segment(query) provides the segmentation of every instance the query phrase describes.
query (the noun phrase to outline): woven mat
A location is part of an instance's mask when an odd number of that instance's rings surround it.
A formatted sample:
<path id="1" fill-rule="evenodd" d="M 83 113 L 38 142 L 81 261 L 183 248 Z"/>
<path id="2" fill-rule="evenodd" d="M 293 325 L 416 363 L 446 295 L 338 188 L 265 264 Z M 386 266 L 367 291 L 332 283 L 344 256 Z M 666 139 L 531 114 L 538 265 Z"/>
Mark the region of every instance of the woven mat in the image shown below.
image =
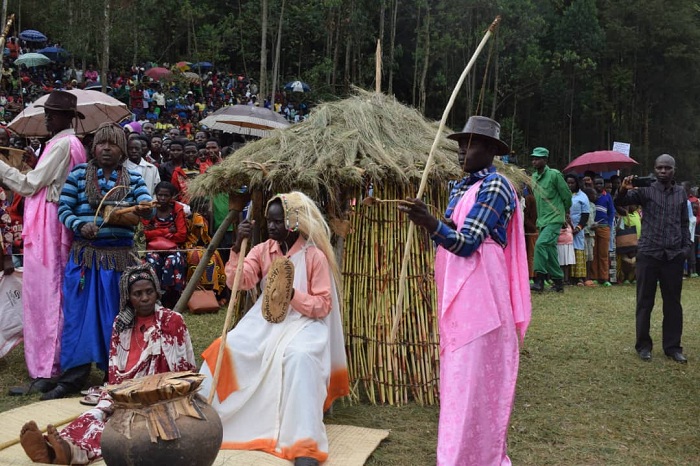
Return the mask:
<path id="1" fill-rule="evenodd" d="M 40 428 L 44 429 L 47 424 L 55 424 L 59 429 L 89 408 L 78 403 L 78 398 L 63 399 L 40 402 L 0 413 L 0 466 L 24 466 L 37 465 L 27 458 L 19 442 L 19 432 L 24 423 L 30 420 L 35 420 Z M 327 425 L 330 455 L 324 466 L 362 466 L 383 439 L 389 435 L 389 431 L 344 425 Z M 292 463 L 261 452 L 221 450 L 214 464 L 216 466 L 229 466 L 245 464 L 253 464 L 257 466 L 288 466 Z M 104 465 L 103 460 L 92 464 L 97 465 Z"/>

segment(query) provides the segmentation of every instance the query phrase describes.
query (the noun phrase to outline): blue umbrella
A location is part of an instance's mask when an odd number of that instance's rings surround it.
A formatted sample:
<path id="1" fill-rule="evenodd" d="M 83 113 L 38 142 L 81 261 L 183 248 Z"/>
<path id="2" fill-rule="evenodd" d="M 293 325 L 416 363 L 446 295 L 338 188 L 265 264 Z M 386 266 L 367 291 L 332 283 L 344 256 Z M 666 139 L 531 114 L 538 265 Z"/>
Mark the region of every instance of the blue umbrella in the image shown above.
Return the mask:
<path id="1" fill-rule="evenodd" d="M 196 68 L 205 69 L 213 68 L 213 64 L 209 62 L 203 61 L 205 62 L 199 62 L 193 65 L 192 64 L 192 68 Z"/>
<path id="2" fill-rule="evenodd" d="M 293 81 L 286 84 L 285 83 L 284 89 L 291 92 L 310 92 L 310 87 L 306 83 L 296 80 L 298 81 Z"/>
<path id="3" fill-rule="evenodd" d="M 25 30 L 20 33 L 19 37 L 23 40 L 31 42 L 43 42 L 47 41 L 47 37 L 40 32 L 35 30 Z"/>
<path id="4" fill-rule="evenodd" d="M 60 47 L 47 47 L 37 51 L 37 53 L 40 53 L 46 56 L 55 62 L 61 62 L 65 61 L 69 54 L 66 50 Z"/>

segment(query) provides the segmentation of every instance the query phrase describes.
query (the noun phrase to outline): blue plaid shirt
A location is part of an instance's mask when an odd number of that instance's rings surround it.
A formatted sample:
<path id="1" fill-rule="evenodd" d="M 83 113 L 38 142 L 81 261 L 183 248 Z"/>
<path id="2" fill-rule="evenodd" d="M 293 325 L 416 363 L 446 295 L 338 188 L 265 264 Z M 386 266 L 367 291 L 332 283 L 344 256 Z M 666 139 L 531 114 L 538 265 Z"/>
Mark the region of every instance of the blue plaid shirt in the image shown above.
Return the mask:
<path id="1" fill-rule="evenodd" d="M 480 180 L 484 180 L 477 194 L 476 200 L 460 229 L 456 231 L 440 221 L 437 228 L 430 237 L 439 245 L 458 256 L 467 257 L 474 253 L 489 234 L 499 245 L 505 248 L 507 244 L 506 230 L 515 208 L 515 194 L 506 178 L 497 172 L 493 165 L 478 172 L 473 173 L 455 184 L 451 191 L 449 203 L 444 217 L 450 219 L 458 202 L 467 191 L 471 187 Z"/>

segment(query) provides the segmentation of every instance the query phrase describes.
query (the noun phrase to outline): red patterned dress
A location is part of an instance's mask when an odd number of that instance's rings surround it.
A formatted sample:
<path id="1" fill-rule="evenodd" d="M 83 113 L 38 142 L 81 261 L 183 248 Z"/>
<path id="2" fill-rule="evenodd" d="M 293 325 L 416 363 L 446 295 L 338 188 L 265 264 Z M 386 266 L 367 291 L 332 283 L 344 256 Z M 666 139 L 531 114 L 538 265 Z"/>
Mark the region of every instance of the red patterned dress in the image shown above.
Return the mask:
<path id="1" fill-rule="evenodd" d="M 182 315 L 164 307 L 157 307 L 154 314 L 145 318 L 137 317 L 133 326 L 119 333 L 113 332 L 110 352 L 108 376 L 110 384 L 118 384 L 128 380 L 158 373 L 195 370 L 195 359 L 189 334 Z M 87 464 L 101 458 L 101 437 L 105 424 L 113 412 L 113 402 L 109 394 L 103 393 L 97 405 L 92 409 L 82 414 L 60 432 L 61 437 L 70 444 L 72 453 L 72 464 Z"/>

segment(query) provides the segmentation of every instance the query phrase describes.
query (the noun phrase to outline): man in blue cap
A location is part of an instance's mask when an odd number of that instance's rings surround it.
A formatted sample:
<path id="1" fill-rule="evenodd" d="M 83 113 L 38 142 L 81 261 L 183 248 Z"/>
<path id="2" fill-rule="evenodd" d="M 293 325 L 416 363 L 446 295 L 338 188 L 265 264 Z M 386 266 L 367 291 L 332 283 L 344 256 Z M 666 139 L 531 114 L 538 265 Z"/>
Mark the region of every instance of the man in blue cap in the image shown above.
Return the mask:
<path id="1" fill-rule="evenodd" d="M 554 283 L 553 289 L 558 292 L 563 292 L 563 273 L 559 264 L 557 248 L 557 240 L 572 202 L 571 193 L 565 180 L 560 172 L 547 166 L 549 151 L 543 147 L 535 147 L 531 155 L 532 166 L 536 170 L 533 174 L 534 192 L 537 207 L 539 235 L 535 246 L 534 259 L 535 278 L 530 290 L 540 292 L 544 290 L 544 281 L 548 274 Z"/>

